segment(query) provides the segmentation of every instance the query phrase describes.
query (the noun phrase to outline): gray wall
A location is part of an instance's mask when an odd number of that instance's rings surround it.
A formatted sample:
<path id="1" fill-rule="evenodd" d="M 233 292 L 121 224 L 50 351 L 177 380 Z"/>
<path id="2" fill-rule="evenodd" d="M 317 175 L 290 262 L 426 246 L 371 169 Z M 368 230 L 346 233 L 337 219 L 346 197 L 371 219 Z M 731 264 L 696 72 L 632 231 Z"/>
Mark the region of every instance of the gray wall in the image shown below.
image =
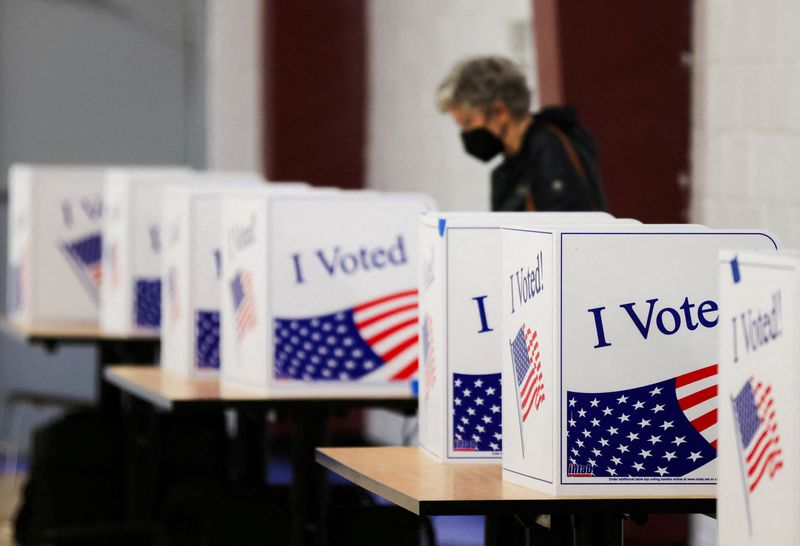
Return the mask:
<path id="1" fill-rule="evenodd" d="M 5 180 L 8 167 L 12 162 L 71 163 L 187 163 L 199 168 L 205 165 L 205 125 L 204 68 L 205 0 L 0 0 L 0 188 L 3 200 L 0 209 L 0 260 L 5 264 L 6 228 Z M 90 399 L 94 398 L 94 350 L 87 347 L 62 348 L 52 355 L 0 335 L 0 415 L 9 390 L 24 389 Z M 8 424 L 0 421 L 0 439 L 9 435 Z M 39 411 L 32 422 L 40 422 L 53 414 Z M 5 287 L 5 268 L 0 266 L 0 287 Z"/>

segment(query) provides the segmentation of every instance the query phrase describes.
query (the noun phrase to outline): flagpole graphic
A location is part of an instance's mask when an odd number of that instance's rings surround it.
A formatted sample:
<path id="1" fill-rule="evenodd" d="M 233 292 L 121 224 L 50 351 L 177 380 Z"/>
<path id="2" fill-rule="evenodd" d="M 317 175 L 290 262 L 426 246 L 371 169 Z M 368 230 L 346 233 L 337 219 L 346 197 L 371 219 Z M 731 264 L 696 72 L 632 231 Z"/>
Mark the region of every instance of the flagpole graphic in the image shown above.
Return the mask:
<path id="1" fill-rule="evenodd" d="M 523 422 L 521 416 L 519 397 L 519 391 L 515 387 L 514 391 L 517 402 L 518 420 L 520 432 L 520 437 L 522 454 L 523 460 L 525 456 L 524 441 L 524 437 L 522 424 Z M 509 342 L 513 361 L 514 350 L 514 346 L 512 341 Z"/>
<path id="2" fill-rule="evenodd" d="M 752 538 L 752 526 L 750 510 L 749 497 L 746 492 L 748 488 L 747 486 L 746 473 L 744 463 L 742 456 L 741 450 L 738 450 L 738 458 L 740 465 L 740 471 L 741 475 L 745 501 L 748 527 L 748 533 Z M 742 445 L 740 432 L 738 424 L 739 418 L 736 409 L 735 397 L 731 396 L 730 397 L 734 419 L 734 424 L 735 434 L 737 441 L 737 445 Z"/>
<path id="3" fill-rule="evenodd" d="M 538 410 L 545 398 L 543 378 L 540 358 L 541 354 L 539 347 L 538 332 L 523 324 L 517 334 L 510 343 L 510 347 L 515 381 L 515 391 L 520 427 L 520 433 L 521 439 L 523 434 L 523 424 L 534 409 Z M 521 445 L 524 458 L 524 441 L 521 441 Z"/>
<path id="4" fill-rule="evenodd" d="M 747 509 L 749 533 L 752 537 L 752 518 L 750 512 L 750 497 L 763 482 L 763 478 L 773 479 L 777 473 L 783 466 L 782 451 L 777 426 L 775 403 L 771 386 L 751 377 L 743 386 L 737 395 L 731 398 L 735 420 L 738 453 L 743 480 L 743 492 Z"/>

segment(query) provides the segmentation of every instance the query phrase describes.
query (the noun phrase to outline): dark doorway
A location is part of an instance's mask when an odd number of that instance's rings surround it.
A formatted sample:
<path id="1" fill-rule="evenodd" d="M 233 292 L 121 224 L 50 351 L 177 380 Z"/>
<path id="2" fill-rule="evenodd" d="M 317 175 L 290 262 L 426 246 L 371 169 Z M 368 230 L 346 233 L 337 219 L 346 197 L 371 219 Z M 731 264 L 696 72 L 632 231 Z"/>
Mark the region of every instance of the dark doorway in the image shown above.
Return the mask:
<path id="1" fill-rule="evenodd" d="M 364 184 L 365 99 L 366 91 L 366 38 L 365 3 L 360 0 L 266 0 L 264 4 L 264 59 L 265 171 L 270 180 L 302 180 L 317 185 L 359 188 Z"/>
<path id="2" fill-rule="evenodd" d="M 686 60 L 691 49 L 691 0 L 652 3 L 633 0 L 618 0 L 613 3 L 582 1 L 533 0 L 543 104 L 565 102 L 575 105 L 599 142 L 601 167 L 612 213 L 620 217 L 632 217 L 648 223 L 686 222 L 688 190 L 683 182 L 688 169 L 690 122 L 690 67 Z"/>

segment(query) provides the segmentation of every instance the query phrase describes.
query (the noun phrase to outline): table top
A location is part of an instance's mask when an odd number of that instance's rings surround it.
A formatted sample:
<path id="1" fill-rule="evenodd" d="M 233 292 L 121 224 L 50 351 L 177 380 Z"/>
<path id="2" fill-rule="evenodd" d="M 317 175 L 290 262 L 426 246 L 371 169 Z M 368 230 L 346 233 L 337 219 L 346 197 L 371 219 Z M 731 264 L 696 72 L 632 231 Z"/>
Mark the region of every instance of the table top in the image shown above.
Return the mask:
<path id="1" fill-rule="evenodd" d="M 160 338 L 157 334 L 146 333 L 133 335 L 116 334 L 102 331 L 96 323 L 22 323 L 4 316 L 0 321 L 0 328 L 11 336 L 26 342 L 57 343 L 76 343 L 125 341 L 130 342 L 158 342 Z"/>
<path id="2" fill-rule="evenodd" d="M 385 407 L 409 410 L 416 409 L 417 399 L 411 395 L 390 395 L 375 393 L 366 393 L 361 397 L 345 396 L 337 396 L 335 392 L 324 398 L 318 396 L 311 398 L 306 394 L 282 393 L 278 395 L 270 394 L 260 390 L 225 384 L 216 379 L 204 378 L 188 378 L 165 370 L 158 366 L 135 365 L 107 366 L 104 372 L 105 379 L 125 392 L 148 402 L 158 408 L 172 411 L 187 410 L 216 409 L 235 407 L 255 407 L 262 408 L 304 404 L 376 407 Z"/>
<path id="3" fill-rule="evenodd" d="M 716 510 L 716 498 L 691 496 L 669 498 L 651 497 L 596 497 L 582 496 L 556 497 L 502 481 L 501 463 L 483 464 L 445 464 L 439 462 L 419 447 L 373 447 L 369 448 L 318 448 L 316 458 L 318 463 L 358 485 L 416 514 L 425 515 L 485 515 L 596 512 L 633 513 L 712 513 Z"/>

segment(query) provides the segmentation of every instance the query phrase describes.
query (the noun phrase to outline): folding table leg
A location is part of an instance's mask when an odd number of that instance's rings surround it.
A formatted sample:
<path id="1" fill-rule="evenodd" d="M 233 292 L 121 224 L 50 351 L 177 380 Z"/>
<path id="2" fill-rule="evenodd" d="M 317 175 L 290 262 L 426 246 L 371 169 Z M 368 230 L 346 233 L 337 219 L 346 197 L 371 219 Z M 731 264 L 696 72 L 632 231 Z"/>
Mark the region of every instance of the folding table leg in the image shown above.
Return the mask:
<path id="1" fill-rule="evenodd" d="M 572 546 L 574 541 L 572 516 L 565 514 L 555 514 L 550 516 L 550 539 L 552 544 L 557 545 L 568 545 Z"/>
<path id="2" fill-rule="evenodd" d="M 535 515 L 515 516 L 524 530 L 524 534 L 521 542 L 514 542 L 517 544 L 523 544 L 526 546 L 573 546 L 573 537 L 572 516 L 563 514 L 555 514 L 551 515 Z M 514 540 L 518 540 L 514 536 Z"/>
<path id="3" fill-rule="evenodd" d="M 315 448 L 327 444 L 327 421 L 328 413 L 325 409 L 312 407 L 301 407 L 293 412 L 294 435 L 292 440 L 293 480 L 290 496 L 290 505 L 292 517 L 291 546 L 322 545 L 325 541 L 324 507 L 327 502 L 328 489 L 325 468 L 315 463 Z"/>
<path id="4" fill-rule="evenodd" d="M 237 439 L 236 443 L 238 459 L 238 470 L 237 481 L 249 485 L 263 486 L 266 482 L 266 421 L 264 412 L 256 410 L 237 410 Z"/>
<path id="5" fill-rule="evenodd" d="M 525 544 L 526 529 L 522 526 L 516 517 L 512 515 L 494 515 L 485 517 L 484 542 L 485 546 L 508 546 L 521 545 Z"/>
<path id="6" fill-rule="evenodd" d="M 105 381 L 103 376 L 105 367 L 109 365 L 120 364 L 154 364 L 158 362 L 159 356 L 159 343 L 152 340 L 136 340 L 134 341 L 101 341 L 97 343 L 96 384 L 100 408 L 104 411 L 115 412 L 119 411 L 121 399 L 119 389 Z"/>
<path id="7" fill-rule="evenodd" d="M 623 543 L 623 524 L 621 516 L 602 514 L 579 514 L 574 517 L 575 546 L 621 546 Z"/>
<path id="8" fill-rule="evenodd" d="M 155 514 L 156 499 L 158 494 L 160 438 L 159 415 L 150 404 L 126 394 L 126 400 L 129 410 L 127 416 L 127 434 L 125 456 L 126 471 L 125 476 L 126 512 L 129 521 L 150 521 Z"/>

